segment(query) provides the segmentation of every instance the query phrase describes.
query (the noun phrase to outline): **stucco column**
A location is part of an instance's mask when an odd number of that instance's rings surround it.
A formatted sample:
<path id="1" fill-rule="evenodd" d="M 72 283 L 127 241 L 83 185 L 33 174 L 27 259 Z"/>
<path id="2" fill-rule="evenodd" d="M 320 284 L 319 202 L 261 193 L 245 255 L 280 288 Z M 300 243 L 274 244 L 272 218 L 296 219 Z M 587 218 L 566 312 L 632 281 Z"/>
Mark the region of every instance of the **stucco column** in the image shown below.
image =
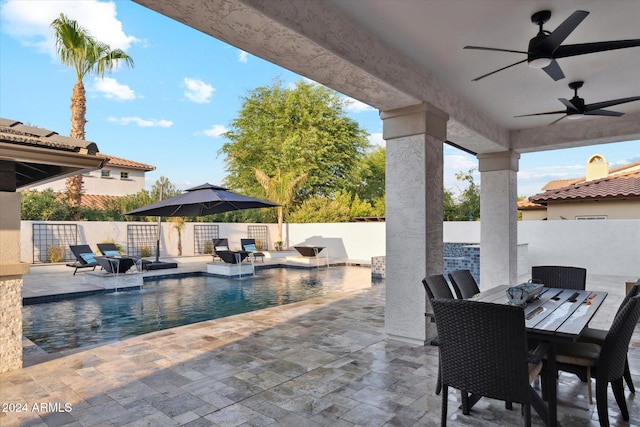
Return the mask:
<path id="1" fill-rule="evenodd" d="M 29 264 L 20 263 L 20 193 L 0 191 L 0 205 L 2 209 L 0 216 L 0 373 L 22 368 L 22 276 L 28 272 Z"/>
<path id="2" fill-rule="evenodd" d="M 380 113 L 383 123 L 383 137 L 386 141 L 386 304 L 385 327 L 388 337 L 421 344 L 436 334 L 435 324 L 424 319 L 427 308 L 426 294 L 421 281 L 426 275 L 443 273 L 443 143 L 446 139 L 447 114 L 426 103 Z"/>
<path id="3" fill-rule="evenodd" d="M 481 200 L 480 204 L 481 230 L 480 271 L 480 288 L 485 289 L 500 285 L 515 285 L 517 281 L 517 174 L 520 155 L 512 151 L 478 154 L 479 166 L 481 177 Z"/>

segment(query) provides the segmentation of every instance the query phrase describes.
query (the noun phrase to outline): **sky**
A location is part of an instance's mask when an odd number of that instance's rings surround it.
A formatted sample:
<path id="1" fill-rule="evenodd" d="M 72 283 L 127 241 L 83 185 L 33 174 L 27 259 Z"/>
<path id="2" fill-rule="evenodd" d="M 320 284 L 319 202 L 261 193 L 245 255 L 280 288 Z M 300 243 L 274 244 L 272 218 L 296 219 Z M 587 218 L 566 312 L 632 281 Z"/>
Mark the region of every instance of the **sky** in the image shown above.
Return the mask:
<path id="1" fill-rule="evenodd" d="M 135 68 L 120 67 L 101 79 L 90 76 L 84 78 L 87 100 L 86 139 L 97 144 L 101 153 L 155 166 L 156 170 L 146 173 L 146 187 L 150 188 L 160 176 L 167 177 L 178 189 L 186 189 L 206 182 L 221 185 L 226 175 L 224 156 L 219 151 L 226 140 L 222 134 L 228 129 L 250 91 L 278 80 L 289 86 L 305 78 L 129 1 L 71 0 L 0 0 L 0 116 L 67 135 L 70 131 L 70 98 L 76 79 L 75 72 L 57 59 L 50 23 L 62 13 L 84 27 L 98 40 L 125 51 L 135 62 Z M 521 155 L 518 177 L 518 195 L 529 196 L 537 193 L 550 180 L 584 177 L 586 162 L 592 154 L 602 154 L 612 167 L 640 160 L 640 140 L 602 145 Z M 477 167 L 477 158 L 445 144 L 444 153 L 444 187 L 456 193 L 465 186 L 454 175 Z M 346 113 L 369 133 L 371 144 L 384 145 L 381 121 L 377 110 L 345 96 Z M 479 174 L 474 172 L 475 183 L 480 184 Z"/>

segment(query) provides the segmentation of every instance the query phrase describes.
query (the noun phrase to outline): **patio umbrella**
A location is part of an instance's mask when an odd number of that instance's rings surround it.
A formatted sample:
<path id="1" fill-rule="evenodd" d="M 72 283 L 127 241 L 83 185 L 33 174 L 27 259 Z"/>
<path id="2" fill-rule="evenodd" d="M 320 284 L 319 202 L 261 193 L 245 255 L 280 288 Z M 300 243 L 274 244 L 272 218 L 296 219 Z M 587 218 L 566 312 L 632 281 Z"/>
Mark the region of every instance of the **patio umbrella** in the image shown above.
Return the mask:
<path id="1" fill-rule="evenodd" d="M 257 208 L 278 207 L 277 203 L 246 196 L 232 192 L 225 188 L 207 183 L 188 189 L 184 193 L 125 213 L 125 215 L 144 216 L 188 217 L 197 216 L 203 216 L 230 211 Z M 159 262 L 160 230 L 159 224 L 156 246 L 156 261 L 147 267 L 150 269 L 169 268 L 173 267 L 175 263 L 165 263 Z M 163 265 L 170 264 L 168 268 Z"/>
<path id="2" fill-rule="evenodd" d="M 124 215 L 180 217 L 203 216 L 230 211 L 257 208 L 278 207 L 277 203 L 246 196 L 232 192 L 225 188 L 206 183 L 199 186 L 187 189 L 186 192 L 174 197 L 151 204 L 125 213 Z"/>

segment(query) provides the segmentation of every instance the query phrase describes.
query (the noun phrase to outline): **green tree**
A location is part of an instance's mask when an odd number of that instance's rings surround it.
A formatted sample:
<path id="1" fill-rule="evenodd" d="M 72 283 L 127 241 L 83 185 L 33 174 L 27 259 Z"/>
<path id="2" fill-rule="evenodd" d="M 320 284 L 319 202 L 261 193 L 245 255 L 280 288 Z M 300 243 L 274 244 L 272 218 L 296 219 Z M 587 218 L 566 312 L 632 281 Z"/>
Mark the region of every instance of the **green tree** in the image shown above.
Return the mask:
<path id="1" fill-rule="evenodd" d="M 316 196 L 306 200 L 302 204 L 296 211 L 291 213 L 289 217 L 289 221 L 295 223 L 319 223 L 348 222 L 350 219 L 350 207 L 343 202 L 323 196 Z"/>
<path id="2" fill-rule="evenodd" d="M 462 190 L 458 196 L 455 196 L 451 190 L 445 189 L 443 193 L 444 211 L 444 221 L 472 221 L 480 219 L 480 186 L 476 185 L 473 176 L 474 169 L 473 168 L 465 172 L 459 172 L 455 174 L 457 180 L 467 183 L 466 187 Z"/>
<path id="3" fill-rule="evenodd" d="M 462 172 L 456 173 L 456 179 L 467 183 L 466 187 L 458 197 L 458 208 L 460 220 L 469 220 L 471 221 L 480 219 L 480 186 L 476 185 L 473 178 L 473 173 L 475 169 L 472 168 L 466 172 Z"/>
<path id="4" fill-rule="evenodd" d="M 47 189 L 43 191 L 31 190 L 26 190 L 21 192 L 21 220 L 43 221 L 54 220 L 68 220 L 70 216 L 70 211 L 68 206 L 65 202 L 64 198 L 60 197 L 60 194 L 55 192 L 51 189 Z"/>
<path id="5" fill-rule="evenodd" d="M 103 78 L 106 72 L 110 72 L 121 62 L 128 66 L 134 67 L 133 59 L 120 49 L 113 49 L 108 45 L 97 40 L 84 28 L 79 25 L 77 21 L 67 18 L 63 13 L 50 24 L 54 32 L 56 49 L 62 64 L 73 68 L 76 74 L 77 80 L 74 86 L 71 98 L 71 126 L 70 137 L 85 140 L 86 108 L 86 93 L 83 80 L 86 75 L 93 75 Z M 80 206 L 82 187 L 82 175 L 77 175 L 67 179 L 67 194 L 73 211 L 76 216 Z"/>
<path id="6" fill-rule="evenodd" d="M 344 114 L 344 102 L 337 93 L 323 86 L 300 81 L 292 88 L 286 88 L 279 82 L 251 90 L 244 99 L 238 116 L 230 125 L 231 130 L 224 135 L 230 140 L 222 146 L 221 153 L 225 153 L 228 175 L 225 180 L 226 185 L 242 193 L 258 197 L 266 195 L 255 175 L 256 168 L 273 177 L 278 170 L 283 175 L 295 177 L 307 174 L 306 178 L 293 197 L 292 204 L 297 204 L 312 196 L 332 195 L 335 191 L 346 187 L 354 169 L 368 146 L 367 133 L 354 121 Z"/>
<path id="7" fill-rule="evenodd" d="M 280 204 L 277 208 L 277 217 L 278 227 L 277 242 L 283 242 L 282 232 L 284 217 L 284 210 L 289 207 L 294 197 L 295 191 L 306 179 L 308 174 L 304 173 L 295 177 L 291 172 L 283 174 L 280 169 L 276 169 L 275 173 L 271 176 L 259 169 L 255 169 L 255 176 L 257 180 L 264 189 L 267 198 L 271 201 Z"/>
<path id="8" fill-rule="evenodd" d="M 356 166 L 351 182 L 353 183 L 352 192 L 361 199 L 371 203 L 377 198 L 384 197 L 385 193 L 386 148 L 378 146 L 366 152 Z"/>

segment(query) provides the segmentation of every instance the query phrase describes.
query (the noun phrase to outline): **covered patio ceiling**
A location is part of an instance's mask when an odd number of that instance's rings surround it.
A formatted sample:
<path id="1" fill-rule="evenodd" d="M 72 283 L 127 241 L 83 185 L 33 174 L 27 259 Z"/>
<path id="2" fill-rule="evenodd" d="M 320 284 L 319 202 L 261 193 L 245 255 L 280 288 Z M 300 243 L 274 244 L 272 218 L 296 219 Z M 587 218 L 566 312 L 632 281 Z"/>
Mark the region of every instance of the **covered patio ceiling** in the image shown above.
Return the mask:
<path id="1" fill-rule="evenodd" d="M 522 153 L 640 139 L 640 100 L 608 108 L 626 114 L 621 117 L 585 117 L 580 120 L 563 120 L 551 126 L 547 125 L 562 115 L 513 118 L 517 115 L 564 110 L 558 98 L 572 99 L 573 92 L 567 85 L 574 81 L 585 81 L 578 93 L 587 104 L 640 95 L 640 47 L 609 51 L 558 59 L 566 78 L 555 81 L 542 71 L 530 68 L 525 62 L 478 81 L 471 79 L 526 58 L 523 54 L 466 50 L 463 46 L 472 45 L 526 51 L 529 40 L 537 34 L 539 28 L 531 22 L 531 14 L 543 10 L 551 10 L 551 18 L 543 28 L 551 32 L 576 10 L 584 10 L 590 13 L 562 44 L 574 44 L 640 38 L 640 3 L 636 0 L 569 0 L 558 2 L 535 0 L 459 0 L 455 1 L 375 0 L 284 0 L 276 1 L 250 0 L 133 0 L 140 4 L 239 48 L 325 85 L 383 111 L 426 102 L 449 114 L 447 140 L 476 154 L 511 150 Z"/>

